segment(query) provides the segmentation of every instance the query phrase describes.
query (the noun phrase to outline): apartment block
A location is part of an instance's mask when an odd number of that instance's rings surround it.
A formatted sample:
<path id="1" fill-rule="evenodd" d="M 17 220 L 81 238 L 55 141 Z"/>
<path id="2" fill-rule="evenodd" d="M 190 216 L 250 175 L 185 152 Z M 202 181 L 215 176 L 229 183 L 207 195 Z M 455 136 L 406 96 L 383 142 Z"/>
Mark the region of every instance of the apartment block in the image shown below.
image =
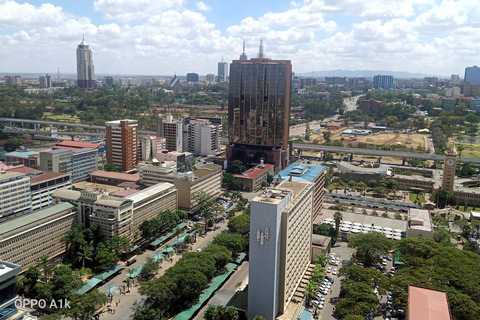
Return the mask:
<path id="1" fill-rule="evenodd" d="M 193 154 L 202 156 L 215 154 L 219 148 L 219 142 L 220 132 L 219 125 L 212 124 L 208 119 L 192 118 L 184 119 L 183 132 L 183 149 L 193 153 Z"/>
<path id="2" fill-rule="evenodd" d="M 251 201 L 250 246 L 250 257 L 248 307 L 248 317 L 253 318 L 257 315 L 261 315 L 267 320 L 274 320 L 277 316 L 284 313 L 311 261 L 311 248 L 314 184 L 309 182 L 293 181 L 283 181 L 274 189 L 269 189 L 256 197 Z"/>
<path id="3" fill-rule="evenodd" d="M 107 164 L 113 164 L 123 172 L 129 172 L 136 169 L 138 158 L 137 154 L 138 150 L 138 120 L 130 120 L 118 120 L 105 122 L 106 128 L 107 159 Z"/>
<path id="4" fill-rule="evenodd" d="M 61 172 L 66 172 L 71 174 L 72 182 L 75 183 L 81 181 L 88 180 L 91 173 L 98 169 L 97 158 L 98 151 L 94 148 L 81 148 L 79 149 L 56 149 L 49 151 L 44 151 L 40 152 L 40 168 L 42 171 Z"/>
<path id="5" fill-rule="evenodd" d="M 164 137 L 166 140 L 166 149 L 169 151 L 181 152 L 183 147 L 183 121 L 179 120 L 173 119 L 173 116 L 168 115 L 161 117 L 159 116 L 157 119 L 157 136 Z"/>
<path id="6" fill-rule="evenodd" d="M 8 217 L 15 215 L 20 215 L 28 213 L 31 211 L 30 180 L 30 179 L 25 173 L 14 172 L 0 171 L 0 220 L 4 220 Z"/>
<path id="7" fill-rule="evenodd" d="M 23 271 L 27 270 L 29 267 L 37 264 L 41 256 L 46 255 L 52 258 L 64 253 L 66 246 L 59 241 L 65 234 L 77 221 L 77 211 L 76 206 L 67 202 L 63 202 L 29 214 L 6 221 L 1 223 L 0 234 L 0 255 L 3 259 L 22 266 Z"/>

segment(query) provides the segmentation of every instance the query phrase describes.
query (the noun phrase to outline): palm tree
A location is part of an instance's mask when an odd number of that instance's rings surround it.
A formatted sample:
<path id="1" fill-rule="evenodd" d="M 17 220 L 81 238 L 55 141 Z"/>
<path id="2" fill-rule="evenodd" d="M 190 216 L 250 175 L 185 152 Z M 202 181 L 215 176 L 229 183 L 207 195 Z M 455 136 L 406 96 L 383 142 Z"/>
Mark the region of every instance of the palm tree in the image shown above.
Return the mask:
<path id="1" fill-rule="evenodd" d="M 328 260 L 328 259 L 326 255 L 322 253 L 323 254 L 317 255 L 316 256 L 317 259 L 316 259 L 315 263 L 319 264 L 323 267 L 325 266 Z"/>
<path id="2" fill-rule="evenodd" d="M 317 285 L 312 281 L 310 281 L 306 287 L 305 290 L 306 300 L 306 304 L 308 304 L 313 297 L 314 297 Z"/>
<path id="3" fill-rule="evenodd" d="M 197 239 L 196 238 L 198 233 L 199 235 L 202 229 L 201 225 L 198 223 L 194 223 L 193 225 L 193 229 L 195 232 L 195 241 L 194 239 L 195 243 Z"/>
<path id="4" fill-rule="evenodd" d="M 93 240 L 89 243 L 85 243 L 80 246 L 79 251 L 75 254 L 77 255 L 76 260 L 77 261 L 82 262 L 82 267 L 85 267 L 85 261 L 92 261 L 94 252 Z"/>
<path id="5" fill-rule="evenodd" d="M 75 249 L 78 244 L 82 244 L 84 242 L 83 235 L 80 229 L 75 226 L 72 229 L 68 230 L 64 236 L 60 239 L 60 241 L 66 244 L 68 249 L 69 255 L 73 263 Z"/>
<path id="6" fill-rule="evenodd" d="M 456 147 L 457 152 L 458 150 L 459 156 L 460 158 L 461 156 L 461 154 L 464 149 L 465 151 L 465 146 L 462 144 L 457 144 Z"/>
<path id="7" fill-rule="evenodd" d="M 333 217 L 335 221 L 336 238 L 337 236 L 338 238 L 338 233 L 340 225 L 341 220 L 343 219 L 343 214 L 342 216 L 341 212 L 338 211 L 334 213 Z"/>

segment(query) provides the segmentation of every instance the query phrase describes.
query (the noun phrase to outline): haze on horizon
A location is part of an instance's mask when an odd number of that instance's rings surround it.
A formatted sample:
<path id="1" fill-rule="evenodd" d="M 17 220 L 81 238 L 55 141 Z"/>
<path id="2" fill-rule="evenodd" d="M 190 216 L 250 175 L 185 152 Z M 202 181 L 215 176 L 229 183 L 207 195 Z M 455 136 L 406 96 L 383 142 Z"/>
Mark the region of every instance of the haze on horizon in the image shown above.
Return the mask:
<path id="1" fill-rule="evenodd" d="M 387 70 L 438 75 L 463 74 L 465 67 L 480 64 L 480 2 L 476 0 L 403 0 L 388 3 L 383 0 L 359 1 L 352 0 L 256 1 L 247 0 L 235 2 L 216 0 L 193 1 L 185 0 L 102 0 L 75 2 L 31 0 L 27 2 L 0 0 L 0 44 L 2 51 L 0 62 L 0 72 L 37 73 L 48 73 L 55 75 L 58 67 L 63 73 L 74 73 L 76 68 L 75 51 L 84 33 L 93 55 L 96 74 L 129 74 L 162 75 L 176 73 L 183 76 L 188 72 L 215 73 L 222 56 L 228 62 L 239 57 L 242 50 L 242 39 L 246 38 L 248 58 L 257 56 L 259 40 L 263 37 L 266 56 L 271 58 L 292 60 L 293 69 L 297 74 L 321 70 Z"/>

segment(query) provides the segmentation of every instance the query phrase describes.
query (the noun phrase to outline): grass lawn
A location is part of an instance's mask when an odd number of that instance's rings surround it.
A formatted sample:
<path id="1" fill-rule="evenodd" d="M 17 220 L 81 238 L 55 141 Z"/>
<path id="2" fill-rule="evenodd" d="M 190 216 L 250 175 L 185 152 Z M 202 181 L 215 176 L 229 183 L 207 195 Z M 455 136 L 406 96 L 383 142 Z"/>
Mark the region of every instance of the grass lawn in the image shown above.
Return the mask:
<path id="1" fill-rule="evenodd" d="M 457 210 L 465 212 L 466 211 L 470 211 L 477 209 L 478 211 L 478 208 L 471 207 L 467 207 L 467 209 L 465 210 L 465 207 L 463 206 L 459 206 L 459 209 Z"/>
<path id="2" fill-rule="evenodd" d="M 425 196 L 422 194 L 418 194 L 410 193 L 409 196 L 410 201 L 415 202 L 417 200 L 423 203 L 425 202 Z M 417 197 L 418 195 L 418 199 Z"/>
<path id="3" fill-rule="evenodd" d="M 45 112 L 44 114 L 44 118 L 47 119 L 47 118 L 53 120 L 51 121 L 55 121 L 74 122 L 75 123 L 80 121 L 78 117 L 67 114 L 63 114 L 57 115 L 50 112 Z"/>

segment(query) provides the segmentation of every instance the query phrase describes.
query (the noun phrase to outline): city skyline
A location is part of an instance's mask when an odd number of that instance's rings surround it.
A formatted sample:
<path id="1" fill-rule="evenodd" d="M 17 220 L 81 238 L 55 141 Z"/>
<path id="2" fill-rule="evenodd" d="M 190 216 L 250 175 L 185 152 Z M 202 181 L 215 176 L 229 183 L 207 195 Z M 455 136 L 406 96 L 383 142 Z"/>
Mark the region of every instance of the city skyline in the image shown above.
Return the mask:
<path id="1" fill-rule="evenodd" d="M 95 64 L 98 74 L 182 74 L 190 72 L 202 74 L 215 73 L 222 54 L 228 63 L 237 58 L 242 53 L 243 39 L 246 38 L 246 53 L 250 58 L 256 54 L 259 41 L 263 37 L 266 56 L 274 59 L 291 60 L 295 73 L 305 73 L 313 71 L 342 69 L 355 70 L 385 70 L 415 72 L 434 75 L 463 74 L 466 67 L 480 64 L 480 46 L 476 45 L 480 37 L 480 3 L 472 0 L 448 1 L 423 0 L 415 2 L 411 0 L 389 3 L 374 1 L 352 2 L 348 0 L 339 2 L 308 0 L 295 2 L 269 0 L 260 2 L 248 1 L 237 3 L 224 3 L 218 0 L 192 1 L 174 0 L 166 2 L 147 0 L 95 0 L 81 5 L 54 0 L 50 1 L 32 0 L 27 3 L 0 0 L 0 43 L 3 49 L 0 71 L 18 73 L 55 73 L 58 67 L 64 73 L 75 73 L 75 50 L 84 32 L 86 41 L 95 55 Z M 40 47 L 43 54 L 37 54 Z"/>

